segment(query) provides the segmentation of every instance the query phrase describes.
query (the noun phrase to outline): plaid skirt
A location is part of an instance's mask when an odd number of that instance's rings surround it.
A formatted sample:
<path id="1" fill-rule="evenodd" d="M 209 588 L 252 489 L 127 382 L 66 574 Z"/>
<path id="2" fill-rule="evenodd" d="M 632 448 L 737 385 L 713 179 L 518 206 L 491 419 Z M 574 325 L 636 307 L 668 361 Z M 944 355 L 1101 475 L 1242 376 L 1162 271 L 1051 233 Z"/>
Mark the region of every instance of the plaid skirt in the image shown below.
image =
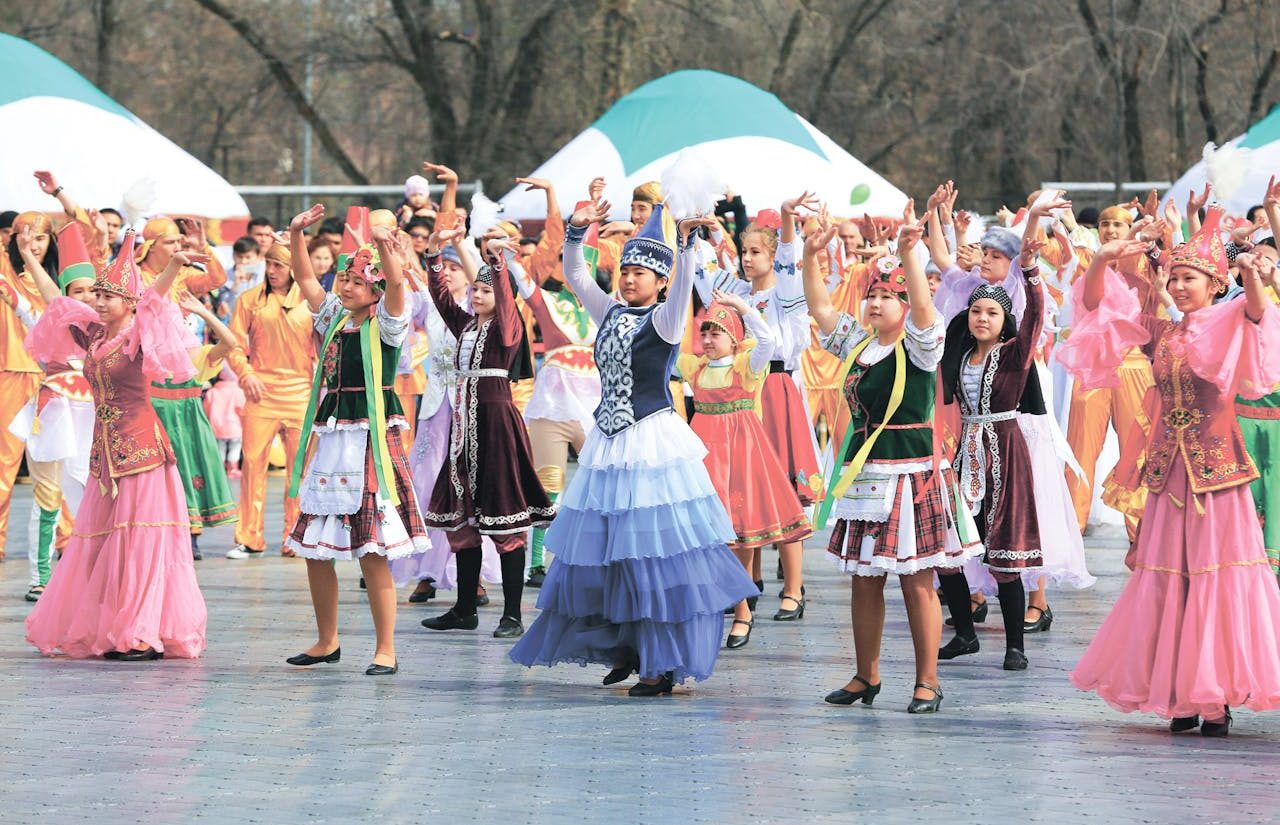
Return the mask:
<path id="1" fill-rule="evenodd" d="M 392 473 L 400 503 L 393 508 L 385 502 L 380 505 L 377 496 L 378 484 L 371 449 L 366 448 L 364 489 L 360 509 L 355 513 L 343 515 L 320 515 L 301 513 L 286 542 L 300 557 L 321 559 L 351 559 L 372 552 L 392 558 L 400 558 L 425 552 L 429 547 L 426 526 L 420 513 L 412 482 L 412 477 L 402 441 L 394 430 L 387 440 Z"/>
<path id="2" fill-rule="evenodd" d="M 954 472 L 944 464 L 935 480 L 932 469 L 898 475 L 894 481 L 897 487 L 886 521 L 837 520 L 827 547 L 844 572 L 855 575 L 880 576 L 890 573 L 908 575 L 931 569 L 961 567 L 968 558 L 983 555 L 984 549 L 971 515 L 962 505 L 958 508 Z"/>

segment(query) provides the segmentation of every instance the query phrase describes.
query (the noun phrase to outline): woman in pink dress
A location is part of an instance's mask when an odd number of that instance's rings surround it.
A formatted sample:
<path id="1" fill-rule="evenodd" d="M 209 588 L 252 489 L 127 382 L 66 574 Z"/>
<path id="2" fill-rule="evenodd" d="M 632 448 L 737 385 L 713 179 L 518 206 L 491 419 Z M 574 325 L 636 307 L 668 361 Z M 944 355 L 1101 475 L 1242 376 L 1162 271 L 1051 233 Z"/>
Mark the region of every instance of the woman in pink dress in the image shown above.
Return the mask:
<path id="1" fill-rule="evenodd" d="M 1141 314 L 1136 297 L 1110 266 L 1115 260 L 1144 250 L 1145 241 L 1114 241 L 1101 247 L 1075 297 L 1077 324 L 1058 356 L 1087 390 L 1112 383 L 1126 349 L 1141 345 L 1152 360 L 1160 405 L 1141 476 L 1149 493 L 1138 536 L 1125 562 L 1134 573 L 1070 678 L 1079 689 L 1092 690 L 1122 712 L 1145 711 L 1170 719 L 1172 733 L 1200 728 L 1204 736 L 1227 736 L 1231 721 L 1229 705 L 1244 705 L 1257 711 L 1280 708 L 1280 594 L 1271 575 L 1248 485 L 1259 475 L 1245 448 L 1232 403 L 1237 393 L 1246 398 L 1259 398 L 1280 381 L 1280 312 L 1264 296 L 1262 275 L 1269 266 L 1245 254 L 1237 258 L 1245 297 L 1215 304 L 1213 299 L 1229 285 L 1227 258 L 1219 232 L 1221 210 L 1213 207 L 1198 234 L 1171 254 L 1167 288 L 1184 319 L 1179 323 Z"/>
<path id="2" fill-rule="evenodd" d="M 134 236 L 131 230 L 110 270 L 97 278 L 95 308 L 68 298 L 56 298 L 28 336 L 26 346 L 39 360 L 64 362 L 69 358 L 84 358 L 84 374 L 91 386 L 97 412 L 90 457 L 90 478 L 63 561 L 56 568 L 43 596 L 26 620 L 27 639 L 45 655 L 61 653 L 74 658 L 101 657 L 124 661 L 144 661 L 168 657 L 197 658 L 205 647 L 206 607 L 195 576 L 190 548 L 187 503 L 173 450 L 149 400 L 151 381 L 188 381 L 195 373 L 189 352 L 199 344 L 183 324 L 180 310 L 165 297 L 181 266 L 208 261 L 208 255 L 176 253 L 162 274 L 145 294 L 132 252 Z"/>

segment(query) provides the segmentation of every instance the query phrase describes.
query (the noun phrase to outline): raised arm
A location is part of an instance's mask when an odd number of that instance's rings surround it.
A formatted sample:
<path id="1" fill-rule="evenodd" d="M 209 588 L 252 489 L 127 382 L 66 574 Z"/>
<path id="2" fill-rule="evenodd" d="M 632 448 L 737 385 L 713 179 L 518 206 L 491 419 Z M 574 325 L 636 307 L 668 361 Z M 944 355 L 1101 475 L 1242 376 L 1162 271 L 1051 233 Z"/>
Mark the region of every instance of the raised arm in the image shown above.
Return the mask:
<path id="1" fill-rule="evenodd" d="M 954 265 L 955 258 L 947 242 L 937 204 L 944 201 L 948 195 L 946 187 L 947 183 L 938 187 L 934 194 L 929 198 L 927 211 L 928 231 L 926 243 L 931 258 L 940 271 L 945 271 Z M 899 250 L 899 256 L 905 260 L 906 256 Z M 957 245 L 961 244 L 963 239 L 957 238 Z"/>
<path id="2" fill-rule="evenodd" d="M 1266 284 L 1270 280 L 1275 268 L 1274 263 L 1269 259 L 1249 253 L 1238 255 L 1236 261 L 1240 278 L 1245 294 L 1247 319 L 1255 323 L 1260 322 L 1267 307 L 1268 301 L 1265 291 Z"/>
<path id="3" fill-rule="evenodd" d="M 308 227 L 324 219 L 325 207 L 321 204 L 315 204 L 307 210 L 294 217 L 289 226 L 292 263 L 291 267 L 294 280 L 313 313 L 319 312 L 326 296 L 325 290 L 320 284 L 311 264 L 304 231 Z"/>
<path id="4" fill-rule="evenodd" d="M 150 288 L 162 297 L 168 299 L 173 285 L 182 267 L 198 263 L 207 264 L 212 256 L 206 253 L 202 253 L 186 250 L 180 250 L 173 255 L 165 268 L 153 283 Z"/>
<path id="5" fill-rule="evenodd" d="M 524 331 L 523 321 L 519 313 L 512 290 L 511 276 L 507 266 L 507 254 L 514 256 L 519 250 L 517 244 L 505 237 L 486 241 L 485 257 L 492 271 L 494 299 L 494 319 L 498 326 L 502 344 L 507 347 L 514 347 L 519 343 Z"/>
<path id="6" fill-rule="evenodd" d="M 425 161 L 422 165 L 422 172 L 424 176 L 434 175 L 445 187 L 440 203 L 440 207 L 437 218 L 437 228 L 444 229 L 450 229 L 457 228 L 458 218 L 456 210 L 457 200 L 458 177 L 455 171 L 446 166 Z"/>
<path id="7" fill-rule="evenodd" d="M 822 335 L 830 335 L 838 323 L 841 313 L 835 308 L 819 265 L 818 256 L 824 253 L 827 245 L 834 237 L 838 227 L 828 224 L 824 224 L 821 231 L 813 233 L 805 240 L 802 266 L 804 295 L 809 314 L 815 320 Z"/>
<path id="8" fill-rule="evenodd" d="M 190 252 L 205 255 L 207 259 L 204 270 L 193 269 L 186 277 L 183 284 L 184 288 L 194 295 L 204 295 L 222 287 L 227 282 L 227 273 L 219 260 L 214 255 L 208 243 L 203 224 L 200 220 L 187 218 L 179 222 L 184 229 L 182 248 Z"/>
<path id="9" fill-rule="evenodd" d="M 17 246 L 25 269 L 34 279 L 41 296 L 46 304 L 60 296 L 61 292 L 58 286 L 44 268 L 41 262 L 34 253 L 34 235 L 33 226 L 28 223 L 23 228 L 17 240 Z"/>
<path id="10" fill-rule="evenodd" d="M 757 374 L 765 372 L 776 351 L 777 341 L 769 323 L 763 317 L 759 311 L 749 306 L 745 299 L 738 295 L 717 291 L 714 296 L 715 300 L 730 306 L 737 311 L 742 318 L 746 331 L 757 341 L 749 356 L 749 364 L 751 372 Z"/>
<path id="11" fill-rule="evenodd" d="M 566 283 L 595 322 L 601 324 L 606 315 L 618 303 L 615 299 L 599 287 L 589 271 L 582 250 L 583 239 L 590 225 L 606 219 L 611 205 L 605 200 L 596 200 L 585 205 L 573 214 L 566 232 L 563 266 Z"/>
<path id="12" fill-rule="evenodd" d="M 462 234 L 461 229 L 443 229 L 437 228 L 430 237 L 427 250 L 428 290 L 431 299 L 446 325 L 455 337 L 460 335 L 471 321 L 473 316 L 461 307 L 452 296 L 446 283 L 440 253 L 442 244 L 451 242 Z"/>
<path id="13" fill-rule="evenodd" d="M 76 218 L 81 211 L 78 205 L 58 182 L 52 172 L 43 170 L 34 171 L 34 176 L 41 191 L 48 195 L 57 199 L 68 217 Z"/>
<path id="14" fill-rule="evenodd" d="M 1082 298 L 1085 309 L 1092 312 L 1101 304 L 1105 291 L 1105 271 L 1120 259 L 1145 252 L 1149 246 L 1148 242 L 1135 240 L 1116 240 L 1103 245 L 1094 254 L 1089 267 L 1084 277 Z"/>
<path id="15" fill-rule="evenodd" d="M 714 216 L 703 216 L 680 220 L 677 226 L 679 243 L 673 276 L 668 283 L 666 300 L 653 313 L 653 325 L 661 338 L 671 344 L 679 344 L 689 321 L 692 304 L 693 280 L 698 261 L 692 252 L 694 233 L 699 226 L 711 226 L 716 222 Z"/>
<path id="16" fill-rule="evenodd" d="M 795 239 L 795 221 L 800 209 L 807 209 L 814 212 L 818 211 L 819 203 L 816 194 L 806 190 L 798 197 L 785 200 L 781 206 L 781 221 L 780 244 L 791 244 Z"/>
<path id="17" fill-rule="evenodd" d="M 905 277 L 912 324 L 916 329 L 925 330 L 933 326 L 937 315 L 927 278 L 919 259 L 914 253 L 914 248 L 919 241 L 924 229 L 923 223 L 903 224 L 900 230 L 897 246 Z M 931 216 L 930 220 L 935 221 L 937 216 Z"/>
<path id="18" fill-rule="evenodd" d="M 399 317 L 405 313 L 405 276 L 400 264 L 400 256 L 402 252 L 399 239 L 393 229 L 383 226 L 372 227 L 371 235 L 380 257 L 382 271 L 385 281 L 384 294 L 382 299 L 385 310 L 390 316 Z"/>
<path id="19" fill-rule="evenodd" d="M 178 296 L 177 303 L 182 309 L 203 319 L 218 341 L 210 350 L 206 360 L 211 363 L 226 357 L 241 345 L 238 336 L 230 329 L 198 299 L 185 290 Z"/>

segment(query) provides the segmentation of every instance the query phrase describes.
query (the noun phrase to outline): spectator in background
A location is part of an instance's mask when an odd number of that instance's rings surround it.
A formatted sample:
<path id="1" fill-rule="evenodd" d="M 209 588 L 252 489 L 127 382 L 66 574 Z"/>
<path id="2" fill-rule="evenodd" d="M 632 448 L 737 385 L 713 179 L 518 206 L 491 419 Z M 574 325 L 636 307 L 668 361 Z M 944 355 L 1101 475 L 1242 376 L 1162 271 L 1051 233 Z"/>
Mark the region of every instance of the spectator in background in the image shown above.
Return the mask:
<path id="1" fill-rule="evenodd" d="M 331 292 L 336 275 L 336 256 L 329 241 L 321 233 L 308 242 L 308 252 L 314 273 L 318 273 L 318 278 L 323 289 L 327 292 Z"/>
<path id="2" fill-rule="evenodd" d="M 236 240 L 233 245 L 233 254 L 234 266 L 232 276 L 228 285 L 232 291 L 232 303 L 242 293 L 262 283 L 265 272 L 265 264 L 260 243 L 253 235 L 246 235 Z"/>
<path id="3" fill-rule="evenodd" d="M 436 213 L 430 199 L 430 183 L 426 178 L 420 175 L 413 175 L 406 179 L 404 186 L 404 201 L 397 210 L 397 216 L 402 227 L 407 227 L 410 222 L 417 218 L 429 218 L 434 221 Z"/>
<path id="4" fill-rule="evenodd" d="M 414 218 L 404 227 L 410 238 L 413 252 L 420 264 L 425 270 L 427 258 L 427 247 L 429 239 L 434 227 L 434 220 L 423 218 Z"/>
<path id="5" fill-rule="evenodd" d="M 120 212 L 113 208 L 107 207 L 98 211 L 107 227 L 107 240 L 110 257 L 112 261 L 118 253 L 123 236 L 124 219 Z"/>
<path id="6" fill-rule="evenodd" d="M 265 256 L 275 241 L 274 229 L 270 221 L 263 217 L 254 217 L 249 221 L 246 232 L 257 242 L 259 256 Z"/>
<path id="7" fill-rule="evenodd" d="M 326 219 L 322 222 L 316 236 L 329 246 L 335 265 L 340 252 L 344 228 L 342 218 L 334 216 Z"/>
<path id="8" fill-rule="evenodd" d="M 0 245 L 7 247 L 13 231 L 13 224 L 18 215 L 17 211 L 7 210 L 0 213 Z"/>

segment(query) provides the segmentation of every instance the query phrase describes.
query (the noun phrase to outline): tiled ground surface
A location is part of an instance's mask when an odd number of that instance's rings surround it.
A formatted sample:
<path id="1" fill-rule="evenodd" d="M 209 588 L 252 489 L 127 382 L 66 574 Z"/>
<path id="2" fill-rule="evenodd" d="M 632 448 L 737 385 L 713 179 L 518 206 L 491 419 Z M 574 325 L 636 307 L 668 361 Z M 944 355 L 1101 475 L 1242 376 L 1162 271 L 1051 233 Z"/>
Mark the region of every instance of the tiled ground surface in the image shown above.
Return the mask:
<path id="1" fill-rule="evenodd" d="M 998 610 L 985 628 L 983 654 L 943 665 L 944 711 L 934 718 L 905 715 L 912 680 L 909 636 L 899 595 L 891 586 L 882 692 L 873 709 L 827 707 L 820 698 L 852 673 L 846 583 L 827 565 L 816 539 L 808 555 L 810 610 L 798 625 L 761 621 L 748 648 L 723 655 L 715 678 L 660 700 L 629 700 L 623 690 L 600 687 L 601 669 L 522 670 L 504 659 L 508 644 L 489 637 L 500 608 L 483 608 L 481 632 L 432 635 L 416 621 L 448 605 L 403 605 L 399 626 L 400 675 L 382 680 L 364 677 L 373 634 L 353 564 L 343 566 L 343 663 L 309 670 L 289 669 L 282 660 L 311 642 L 313 632 L 303 564 L 275 557 L 235 562 L 219 557 L 231 544 L 230 528 L 210 532 L 198 572 L 210 611 L 208 653 L 201 660 L 126 664 L 43 660 L 23 642 L 24 544 L 16 539 L 0 569 L 0 792 L 0 823 L 18 823 L 555 822 L 960 822 L 1245 823 L 1280 819 L 1280 716 L 1240 711 L 1230 739 L 1172 738 L 1157 718 L 1121 715 L 1070 687 L 1065 677 L 1125 580 L 1117 534 L 1090 537 L 1090 564 L 1100 581 L 1092 591 L 1052 598 L 1057 620 L 1051 633 L 1027 638 L 1032 668 L 1022 675 L 1003 672 Z M 30 488 L 20 487 L 14 514 L 25 514 Z M 761 611 L 777 609 L 772 580 Z"/>

